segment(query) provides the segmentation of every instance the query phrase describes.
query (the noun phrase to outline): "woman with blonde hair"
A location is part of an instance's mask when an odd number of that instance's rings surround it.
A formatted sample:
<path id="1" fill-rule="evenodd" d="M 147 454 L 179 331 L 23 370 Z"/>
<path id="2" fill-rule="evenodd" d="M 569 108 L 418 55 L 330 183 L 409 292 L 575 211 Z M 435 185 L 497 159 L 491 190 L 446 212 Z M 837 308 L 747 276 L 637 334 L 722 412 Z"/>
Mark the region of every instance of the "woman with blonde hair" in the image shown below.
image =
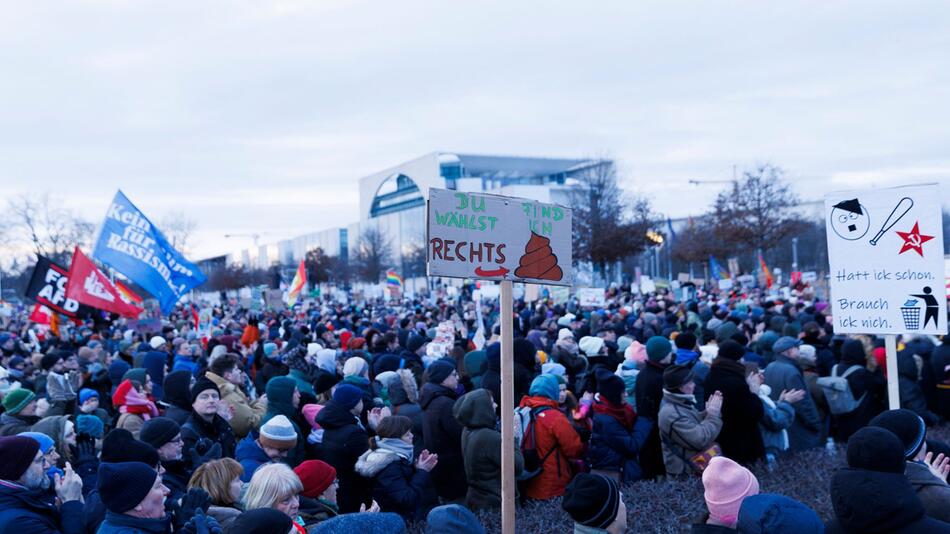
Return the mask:
<path id="1" fill-rule="evenodd" d="M 298 476 L 288 465 L 280 463 L 264 464 L 256 470 L 249 483 L 244 498 L 245 511 L 260 508 L 271 508 L 281 511 L 292 519 L 295 529 L 301 534 L 307 534 L 298 515 L 299 507 L 299 494 L 303 489 L 303 485 Z"/>
<path id="2" fill-rule="evenodd" d="M 197 487 L 203 489 L 210 495 L 211 505 L 206 513 L 218 521 L 222 528 L 226 528 L 242 511 L 239 504 L 243 485 L 240 478 L 243 473 L 243 467 L 235 460 L 231 458 L 221 458 L 221 459 L 209 461 L 199 466 L 194 472 L 188 484 L 188 489 Z"/>

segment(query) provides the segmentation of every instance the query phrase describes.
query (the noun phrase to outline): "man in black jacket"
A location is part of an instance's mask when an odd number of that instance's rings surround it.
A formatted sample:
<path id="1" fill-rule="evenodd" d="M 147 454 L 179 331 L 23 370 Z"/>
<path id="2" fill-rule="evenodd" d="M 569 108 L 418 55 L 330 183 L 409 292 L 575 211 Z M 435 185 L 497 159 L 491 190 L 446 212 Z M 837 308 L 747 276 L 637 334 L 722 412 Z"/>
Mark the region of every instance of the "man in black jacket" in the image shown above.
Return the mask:
<path id="1" fill-rule="evenodd" d="M 424 412 L 423 429 L 425 448 L 439 456 L 439 462 L 431 473 L 438 495 L 445 501 L 457 501 L 465 497 L 468 490 L 461 447 L 461 435 L 464 427 L 454 418 L 453 409 L 457 397 L 458 375 L 451 361 L 446 359 L 434 361 L 427 369 L 428 381 L 423 387 L 421 394 L 420 405 Z"/>
<path id="2" fill-rule="evenodd" d="M 739 463 L 750 464 L 764 457 L 766 452 L 758 425 L 764 414 L 763 401 L 752 392 L 745 375 L 745 367 L 740 361 L 746 350 L 735 341 L 729 340 L 720 344 L 717 358 L 713 363 L 706 381 L 706 390 L 707 400 L 716 390 L 722 393 L 723 401 L 721 413 L 723 422 L 722 429 L 717 440 L 721 447 L 724 455 Z"/>
<path id="3" fill-rule="evenodd" d="M 355 473 L 355 464 L 358 459 L 368 448 L 368 435 L 359 418 L 363 407 L 361 390 L 350 384 L 341 384 L 334 390 L 333 397 L 318 414 L 315 421 L 324 430 L 323 445 L 323 460 L 336 470 L 339 485 L 337 502 L 341 513 L 360 512 L 360 504 L 371 504 L 371 482 Z"/>
<path id="4" fill-rule="evenodd" d="M 653 421 L 658 421 L 658 416 L 663 394 L 663 371 L 671 364 L 673 352 L 672 344 L 667 338 L 660 336 L 653 336 L 646 342 L 647 360 L 645 366 L 638 376 L 635 390 L 638 414 L 646 417 Z M 640 452 L 640 464 L 643 471 L 642 479 L 653 479 L 666 475 L 658 426 L 654 425 L 646 442 Z"/>

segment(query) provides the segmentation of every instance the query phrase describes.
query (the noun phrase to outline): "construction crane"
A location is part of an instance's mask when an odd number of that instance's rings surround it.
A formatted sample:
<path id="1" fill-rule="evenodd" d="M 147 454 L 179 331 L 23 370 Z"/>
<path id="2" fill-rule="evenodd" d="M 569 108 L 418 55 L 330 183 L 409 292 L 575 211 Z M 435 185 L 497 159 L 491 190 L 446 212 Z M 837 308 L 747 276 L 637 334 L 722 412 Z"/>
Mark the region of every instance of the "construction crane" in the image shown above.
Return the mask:
<path id="1" fill-rule="evenodd" d="M 244 238 L 249 237 L 253 239 L 254 246 L 257 247 L 259 246 L 259 239 L 262 234 L 260 233 L 249 233 L 245 234 L 241 233 L 242 234 L 225 234 L 224 237 L 227 238 Z"/>

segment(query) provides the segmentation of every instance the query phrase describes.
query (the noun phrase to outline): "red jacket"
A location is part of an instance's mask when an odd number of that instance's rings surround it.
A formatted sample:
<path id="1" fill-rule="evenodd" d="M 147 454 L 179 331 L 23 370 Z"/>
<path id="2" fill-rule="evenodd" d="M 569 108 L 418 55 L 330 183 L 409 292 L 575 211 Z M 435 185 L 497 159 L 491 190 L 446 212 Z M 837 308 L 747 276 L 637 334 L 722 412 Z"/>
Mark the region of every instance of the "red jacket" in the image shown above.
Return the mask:
<path id="1" fill-rule="evenodd" d="M 579 436 L 566 416 L 559 410 L 557 401 L 538 396 L 524 396 L 519 406 L 535 408 L 545 406 L 552 408 L 538 414 L 536 420 L 537 454 L 542 458 L 554 447 L 559 448 L 545 460 L 542 473 L 528 482 L 525 491 L 527 497 L 533 499 L 549 499 L 563 495 L 566 487 L 572 477 L 571 467 L 568 460 L 580 457 L 583 451 L 583 446 Z"/>

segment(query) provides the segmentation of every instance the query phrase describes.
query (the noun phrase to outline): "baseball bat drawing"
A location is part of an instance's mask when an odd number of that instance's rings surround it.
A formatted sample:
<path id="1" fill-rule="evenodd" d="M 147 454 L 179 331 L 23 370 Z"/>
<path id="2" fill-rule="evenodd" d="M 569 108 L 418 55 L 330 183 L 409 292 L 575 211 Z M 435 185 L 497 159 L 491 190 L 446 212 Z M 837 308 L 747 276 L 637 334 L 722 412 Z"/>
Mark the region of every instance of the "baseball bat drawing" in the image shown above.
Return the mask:
<path id="1" fill-rule="evenodd" d="M 876 246 L 878 240 L 900 220 L 903 216 L 907 214 L 914 204 L 913 200 L 908 197 L 902 197 L 895 206 L 890 214 L 884 222 L 881 228 L 870 241 L 871 246 Z"/>

